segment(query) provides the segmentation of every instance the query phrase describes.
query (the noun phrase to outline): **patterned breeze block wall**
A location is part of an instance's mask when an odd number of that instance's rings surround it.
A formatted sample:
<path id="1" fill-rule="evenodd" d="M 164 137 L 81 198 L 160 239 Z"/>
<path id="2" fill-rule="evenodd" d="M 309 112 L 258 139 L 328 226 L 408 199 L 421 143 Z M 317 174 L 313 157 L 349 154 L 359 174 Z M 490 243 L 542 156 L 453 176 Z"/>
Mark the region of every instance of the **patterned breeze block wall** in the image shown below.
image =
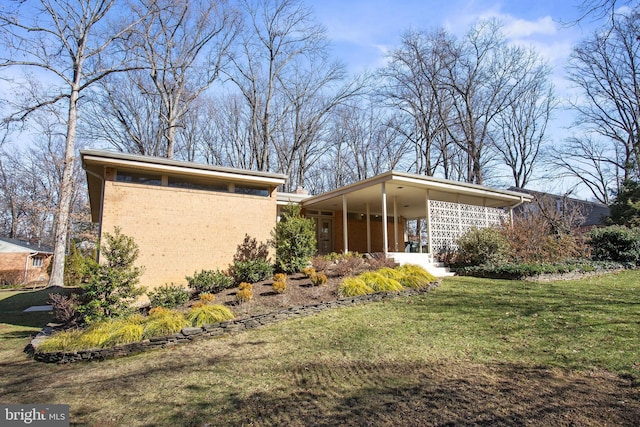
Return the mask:
<path id="1" fill-rule="evenodd" d="M 501 208 L 494 208 L 456 203 L 429 200 L 432 253 L 439 253 L 444 249 L 454 249 L 457 247 L 456 242 L 457 238 L 471 228 L 484 228 L 500 224 L 508 219 L 508 212 Z"/>

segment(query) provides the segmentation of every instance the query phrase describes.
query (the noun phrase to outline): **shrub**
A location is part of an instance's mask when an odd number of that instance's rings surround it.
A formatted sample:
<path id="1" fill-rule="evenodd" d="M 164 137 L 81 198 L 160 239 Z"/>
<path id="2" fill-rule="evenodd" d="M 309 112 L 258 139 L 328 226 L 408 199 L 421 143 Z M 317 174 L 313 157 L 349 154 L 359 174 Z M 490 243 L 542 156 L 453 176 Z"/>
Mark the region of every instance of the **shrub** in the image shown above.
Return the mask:
<path id="1" fill-rule="evenodd" d="M 177 311 L 164 308 L 151 309 L 146 323 L 144 324 L 143 337 L 148 338 L 168 335 L 179 332 L 183 328 L 189 326 L 190 324 L 183 314 Z"/>
<path id="2" fill-rule="evenodd" d="M 312 267 L 318 272 L 322 272 L 326 271 L 329 266 L 331 265 L 331 261 L 324 256 L 316 256 L 312 258 L 311 263 Z"/>
<path id="3" fill-rule="evenodd" d="M 237 248 L 235 256 L 234 254 L 233 262 L 241 262 L 259 260 L 268 261 L 269 253 L 269 246 L 265 243 L 259 242 L 254 238 L 246 234 L 242 243 Z"/>
<path id="4" fill-rule="evenodd" d="M 609 261 L 637 263 L 640 258 L 640 228 L 631 228 L 615 225 L 609 227 L 593 229 L 590 233 L 588 242 L 591 247 L 593 259 L 603 261 Z"/>
<path id="5" fill-rule="evenodd" d="M 199 301 L 205 304 L 209 304 L 215 301 L 215 295 L 210 293 L 201 293 L 199 296 Z"/>
<path id="6" fill-rule="evenodd" d="M 284 293 L 284 292 L 286 289 L 286 282 L 283 280 L 278 280 L 273 282 L 272 287 L 275 292 L 279 294 Z"/>
<path id="7" fill-rule="evenodd" d="M 78 311 L 82 314 L 85 321 L 90 322 L 107 318 L 123 316 L 131 312 L 131 305 L 137 297 L 144 293 L 143 289 L 137 287 L 142 269 L 133 265 L 140 252 L 132 237 L 121 234 L 120 228 L 115 227 L 115 234 L 104 233 L 105 244 L 102 248 L 102 255 L 105 262 L 98 265 L 92 273 L 88 283 L 84 288 L 83 301 L 78 307 Z"/>
<path id="8" fill-rule="evenodd" d="M 245 282 L 241 282 L 243 283 L 240 283 L 238 292 L 236 294 L 236 299 L 239 303 L 243 303 L 249 301 L 253 298 L 253 288 L 252 284 Z"/>
<path id="9" fill-rule="evenodd" d="M 307 266 L 316 251 L 315 223 L 312 219 L 308 219 L 301 216 L 301 207 L 296 204 L 290 204 L 282 208 L 282 216 L 280 220 L 277 224 L 272 234 L 276 250 L 276 265 L 278 270 L 290 273 L 299 271 Z"/>
<path id="10" fill-rule="evenodd" d="M 191 277 L 187 275 L 186 279 L 190 287 L 194 289 L 199 293 L 218 293 L 233 286 L 234 280 L 232 277 L 219 270 L 206 270 L 202 269 L 200 273 L 196 273 Z"/>
<path id="11" fill-rule="evenodd" d="M 48 302 L 52 307 L 54 320 L 55 320 L 61 323 L 67 328 L 75 326 L 80 321 L 80 313 L 76 310 L 79 303 L 78 298 L 76 294 L 71 294 L 70 296 L 54 293 L 50 293 Z"/>
<path id="12" fill-rule="evenodd" d="M 190 309 L 186 316 L 187 319 L 192 326 L 199 327 L 210 324 L 217 323 L 227 320 L 231 320 L 235 317 L 231 310 L 224 306 L 220 305 L 203 305 L 201 306 L 195 306 Z"/>
<path id="13" fill-rule="evenodd" d="M 367 272 L 361 274 L 357 277 L 361 279 L 370 287 L 376 292 L 386 292 L 390 291 L 394 292 L 398 291 L 403 290 L 403 286 L 396 280 L 385 276 L 377 272 Z"/>
<path id="14" fill-rule="evenodd" d="M 362 266 L 364 262 L 362 258 L 358 256 L 346 256 L 342 258 L 339 258 L 333 270 L 336 275 L 341 276 L 346 276 L 352 274 L 356 271 Z"/>
<path id="15" fill-rule="evenodd" d="M 311 277 L 316 273 L 316 269 L 312 267 L 306 267 L 301 270 L 301 272 L 307 277 Z"/>
<path id="16" fill-rule="evenodd" d="M 507 259 L 509 251 L 509 243 L 501 232 L 496 228 L 472 228 L 457 239 L 458 251 L 457 249 L 458 261 L 468 265 L 478 265 L 490 263 L 498 263 Z"/>
<path id="17" fill-rule="evenodd" d="M 275 275 L 274 273 L 273 280 L 276 281 L 281 281 L 286 282 L 287 277 L 286 274 L 282 273 L 276 273 Z"/>
<path id="18" fill-rule="evenodd" d="M 151 304 L 151 306 L 156 307 L 175 308 L 187 302 L 190 297 L 190 293 L 184 286 L 171 284 L 172 285 L 164 285 L 159 287 L 152 291 L 148 292 L 148 294 Z"/>
<path id="19" fill-rule="evenodd" d="M 242 288 L 244 289 L 239 289 L 237 293 L 236 294 L 236 300 L 240 303 L 242 303 L 250 301 L 253 297 L 253 293 L 252 289 L 248 288 Z"/>
<path id="20" fill-rule="evenodd" d="M 253 283 L 268 279 L 273 276 L 273 266 L 264 260 L 258 259 L 259 260 L 243 261 L 238 261 L 233 263 L 229 269 L 235 283 L 248 282 Z"/>
<path id="21" fill-rule="evenodd" d="M 358 277 L 348 277 L 341 282 L 339 286 L 338 292 L 341 297 L 347 297 L 365 295 L 374 293 L 373 289 L 365 283 L 365 281 Z"/>
<path id="22" fill-rule="evenodd" d="M 318 286 L 323 285 L 327 283 L 327 276 L 323 273 L 315 273 L 310 277 L 311 281 L 311 282 L 314 286 Z"/>
<path id="23" fill-rule="evenodd" d="M 95 254 L 88 255 L 84 255 L 80 249 L 78 249 L 75 242 L 71 242 L 69 249 L 69 254 L 65 257 L 64 278 L 64 282 L 65 286 L 80 286 L 85 283 L 88 282 L 92 274 L 98 266 Z"/>

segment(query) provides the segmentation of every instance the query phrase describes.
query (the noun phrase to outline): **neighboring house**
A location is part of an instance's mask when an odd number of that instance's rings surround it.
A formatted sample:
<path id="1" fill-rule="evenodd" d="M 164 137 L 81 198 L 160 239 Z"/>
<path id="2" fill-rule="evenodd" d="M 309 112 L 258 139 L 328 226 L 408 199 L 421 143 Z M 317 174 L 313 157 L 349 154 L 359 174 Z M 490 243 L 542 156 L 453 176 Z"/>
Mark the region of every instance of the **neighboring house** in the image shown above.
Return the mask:
<path id="1" fill-rule="evenodd" d="M 565 195 L 557 195 L 549 193 L 523 189 L 512 188 L 510 190 L 527 194 L 533 197 L 532 201 L 524 204 L 516 209 L 515 213 L 525 212 L 528 210 L 535 210 L 539 209 L 538 204 L 542 203 L 546 205 L 551 205 L 560 217 L 565 217 L 566 220 L 572 223 L 572 227 L 576 230 L 584 232 L 596 227 L 605 226 L 610 215 L 610 209 L 607 205 L 597 202 L 583 200 L 569 197 Z"/>
<path id="2" fill-rule="evenodd" d="M 92 220 L 99 223 L 100 233 L 113 233 L 116 226 L 133 238 L 140 248 L 138 263 L 145 268 L 141 281 L 144 286 L 154 287 L 168 283 L 185 283 L 185 277 L 203 269 L 226 269 L 232 262 L 234 254 L 246 235 L 263 242 L 268 241 L 277 222 L 279 207 L 289 203 L 299 203 L 305 216 L 315 220 L 319 253 L 355 251 L 362 253 L 380 253 L 401 263 L 410 262 L 427 266 L 440 250 L 453 244 L 457 237 L 472 227 L 486 227 L 508 219 L 513 208 L 532 199 L 529 195 L 475 185 L 392 171 L 320 195 L 310 196 L 301 191 L 294 193 L 278 193 L 275 189 L 285 183 L 286 175 L 243 170 L 151 157 L 85 149 L 81 153 L 83 166 L 87 174 Z M 405 254 L 405 222 L 421 218 L 427 229 L 418 234 L 427 238 L 417 245 L 419 253 Z"/>
<path id="3" fill-rule="evenodd" d="M 39 282 L 47 283 L 49 277 L 47 271 L 53 252 L 50 248 L 46 248 L 21 241 L 2 237 L 0 237 L 0 285 L 14 285 L 26 283 Z"/>

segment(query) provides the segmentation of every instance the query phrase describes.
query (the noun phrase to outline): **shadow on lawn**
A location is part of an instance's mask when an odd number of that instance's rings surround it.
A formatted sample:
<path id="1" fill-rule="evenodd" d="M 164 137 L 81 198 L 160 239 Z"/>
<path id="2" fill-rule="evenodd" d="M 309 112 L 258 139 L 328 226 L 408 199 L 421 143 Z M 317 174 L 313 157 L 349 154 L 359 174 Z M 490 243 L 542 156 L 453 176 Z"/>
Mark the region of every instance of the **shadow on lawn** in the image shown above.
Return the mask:
<path id="1" fill-rule="evenodd" d="M 211 402 L 195 402 L 176 411 L 169 420 L 179 424 L 189 418 L 189 425 L 243 425 L 266 426 L 276 425 L 329 427 L 334 426 L 460 426 L 565 425 L 599 426 L 604 425 L 633 426 L 640 417 L 640 388 L 629 387 L 628 381 L 606 374 L 583 374 L 506 364 L 488 366 L 454 364 L 434 366 L 403 364 L 376 364 L 365 362 L 338 365 L 308 364 L 290 373 L 295 377 L 295 386 L 256 393 L 243 397 L 237 393 L 230 394 L 225 402 L 219 402 L 226 407 L 222 418 L 207 419 Z"/>
<path id="2" fill-rule="evenodd" d="M 36 327 L 42 327 L 53 320 L 50 312 L 29 312 L 25 313 L 24 310 L 32 306 L 47 305 L 50 293 L 58 293 L 68 295 L 77 290 L 76 288 L 72 288 L 50 287 L 34 291 L 22 291 L 9 297 L 0 300 L 0 322 L 17 326 Z"/>

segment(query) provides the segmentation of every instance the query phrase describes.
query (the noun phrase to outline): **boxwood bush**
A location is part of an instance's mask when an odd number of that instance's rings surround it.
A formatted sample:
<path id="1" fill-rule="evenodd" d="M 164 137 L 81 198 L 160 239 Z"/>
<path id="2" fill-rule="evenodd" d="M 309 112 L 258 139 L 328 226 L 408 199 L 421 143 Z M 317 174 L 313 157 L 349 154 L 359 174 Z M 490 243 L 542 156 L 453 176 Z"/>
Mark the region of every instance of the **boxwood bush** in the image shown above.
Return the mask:
<path id="1" fill-rule="evenodd" d="M 191 277 L 187 276 L 186 279 L 188 282 L 190 287 L 194 289 L 199 293 L 218 293 L 233 286 L 234 284 L 234 278 L 219 270 L 201 270 L 201 272 L 195 274 Z"/>
<path id="2" fill-rule="evenodd" d="M 640 229 L 636 228 L 630 228 L 623 226 L 615 225 L 609 227 L 593 229 L 589 235 L 589 243 L 591 247 L 593 259 L 603 261 L 612 261 L 632 263 L 637 263 L 640 258 Z"/>

